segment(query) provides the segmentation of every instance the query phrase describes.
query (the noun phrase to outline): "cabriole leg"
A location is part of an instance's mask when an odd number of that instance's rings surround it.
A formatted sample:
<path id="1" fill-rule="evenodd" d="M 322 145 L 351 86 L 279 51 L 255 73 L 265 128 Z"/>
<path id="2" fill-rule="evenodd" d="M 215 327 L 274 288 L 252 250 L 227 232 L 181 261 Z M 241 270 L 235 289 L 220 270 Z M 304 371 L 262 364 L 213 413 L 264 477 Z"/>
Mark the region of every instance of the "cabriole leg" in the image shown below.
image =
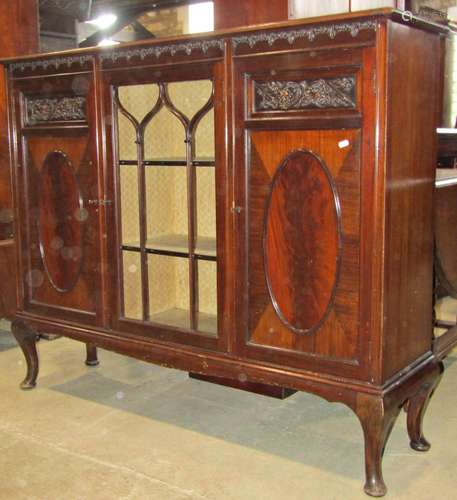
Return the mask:
<path id="1" fill-rule="evenodd" d="M 436 365 L 436 369 L 426 382 L 424 382 L 417 393 L 409 399 L 407 407 L 407 427 L 410 440 L 410 447 L 417 451 L 427 451 L 430 449 L 430 445 L 423 435 L 422 426 L 424 416 L 429 402 L 433 394 L 441 379 L 444 368 L 443 364 L 441 362 Z"/>
<path id="2" fill-rule="evenodd" d="M 357 401 L 356 413 L 361 423 L 363 430 L 365 442 L 365 458 L 366 480 L 364 490 L 369 496 L 380 497 L 386 495 L 387 489 L 383 479 L 382 470 L 382 459 L 385 447 L 396 419 L 401 409 L 401 405 L 389 404 L 381 397 L 362 395 L 359 394 Z"/>
<path id="3" fill-rule="evenodd" d="M 99 362 L 97 354 L 97 349 L 95 345 L 93 344 L 87 343 L 86 346 L 86 359 L 85 364 L 89 366 L 96 366 L 100 363 Z"/>
<path id="4" fill-rule="evenodd" d="M 36 346 L 38 335 L 36 331 L 32 329 L 29 325 L 22 320 L 14 320 L 11 327 L 12 332 L 23 352 L 27 363 L 27 373 L 25 379 L 20 385 L 21 389 L 26 390 L 31 389 L 35 387 L 39 369 L 39 364 Z"/>

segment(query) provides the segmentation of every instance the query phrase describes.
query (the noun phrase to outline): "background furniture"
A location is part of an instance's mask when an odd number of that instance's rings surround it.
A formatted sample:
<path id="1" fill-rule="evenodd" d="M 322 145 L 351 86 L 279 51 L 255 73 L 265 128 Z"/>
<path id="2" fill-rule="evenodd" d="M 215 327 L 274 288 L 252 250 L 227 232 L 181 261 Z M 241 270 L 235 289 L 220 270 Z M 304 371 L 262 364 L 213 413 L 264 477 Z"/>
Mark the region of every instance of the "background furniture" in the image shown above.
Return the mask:
<path id="1" fill-rule="evenodd" d="M 407 408 L 410 445 L 420 452 L 430 448 L 421 430 L 423 414 L 443 370 L 444 349 L 434 350 L 432 327 L 433 291 L 433 199 L 436 152 L 435 132 L 440 104 L 443 27 L 385 10 L 196 36 L 4 61 L 9 85 L 10 131 L 16 205 L 19 306 L 12 329 L 29 363 L 23 388 L 33 388 L 38 372 L 36 330 L 60 334 L 88 343 L 88 362 L 95 362 L 94 345 L 201 375 L 305 391 L 348 405 L 357 415 L 364 430 L 366 461 L 366 493 L 379 497 L 386 492 L 381 470 L 382 453 L 400 408 Z"/>
<path id="2" fill-rule="evenodd" d="M 435 205 L 435 217 L 434 221 L 435 229 L 435 295 L 437 299 L 447 295 L 457 299 L 457 258 L 456 254 L 457 240 L 456 220 L 457 214 L 457 171 L 454 167 L 457 155 L 457 131 L 450 129 L 441 129 L 438 135 L 438 164 L 436 180 Z M 456 322 L 442 318 L 438 315 L 435 321 L 435 326 L 449 331 L 456 326 Z"/>
<path id="3" fill-rule="evenodd" d="M 16 269 L 13 226 L 14 220 L 12 197 L 11 175 L 9 153 L 9 142 L 7 134 L 3 133 L 0 136 L 0 317 L 13 318 L 16 308 Z M 35 0 L 19 0 L 12 2 L 5 0 L 0 0 L 0 19 L 3 20 L 0 36 L 0 57 L 6 57 L 29 54 L 38 52 L 38 8 Z M 0 129 L 5 132 L 8 128 L 6 97 L 7 89 L 3 72 L 0 78 Z"/>
<path id="4" fill-rule="evenodd" d="M 457 264 L 456 251 L 457 235 L 455 222 L 457 213 L 457 171 L 454 167 L 457 156 L 457 130 L 447 129 L 440 129 L 438 136 L 438 165 L 436 179 L 435 214 L 435 261 L 438 286 L 442 288 L 442 292 L 457 299 Z"/>

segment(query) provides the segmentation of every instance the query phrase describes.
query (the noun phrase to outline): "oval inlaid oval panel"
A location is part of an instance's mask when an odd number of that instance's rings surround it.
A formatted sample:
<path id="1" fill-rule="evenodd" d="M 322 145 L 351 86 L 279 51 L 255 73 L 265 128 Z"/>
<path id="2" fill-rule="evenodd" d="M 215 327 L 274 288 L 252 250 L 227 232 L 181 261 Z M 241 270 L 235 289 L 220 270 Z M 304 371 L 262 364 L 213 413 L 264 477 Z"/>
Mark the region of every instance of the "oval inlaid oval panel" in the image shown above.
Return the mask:
<path id="1" fill-rule="evenodd" d="M 62 151 L 53 151 L 46 156 L 41 170 L 40 181 L 39 218 L 38 222 L 41 254 L 48 277 L 54 287 L 61 292 L 68 292 L 74 287 L 80 274 L 82 261 L 82 237 L 83 229 L 80 216 L 83 209 L 82 200 L 74 170 L 70 161 Z"/>
<path id="2" fill-rule="evenodd" d="M 338 278 L 341 240 L 339 199 L 327 166 L 314 153 L 299 150 L 293 152 L 287 156 L 274 175 L 266 215 L 264 233 L 265 272 L 272 302 L 279 317 L 289 328 L 298 333 L 312 333 L 322 324 L 331 308 Z"/>

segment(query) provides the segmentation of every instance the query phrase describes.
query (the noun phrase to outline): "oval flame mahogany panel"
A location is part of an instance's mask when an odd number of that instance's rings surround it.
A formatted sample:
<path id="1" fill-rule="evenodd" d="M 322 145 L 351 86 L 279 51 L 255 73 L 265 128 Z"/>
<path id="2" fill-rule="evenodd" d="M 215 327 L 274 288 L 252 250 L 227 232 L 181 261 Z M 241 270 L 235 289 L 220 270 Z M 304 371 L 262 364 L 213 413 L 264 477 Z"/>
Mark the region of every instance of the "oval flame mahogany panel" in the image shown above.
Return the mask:
<path id="1" fill-rule="evenodd" d="M 83 209 L 83 204 L 75 173 L 70 161 L 62 151 L 52 151 L 46 157 L 41 171 L 40 184 L 39 211 L 39 224 L 40 250 L 46 272 L 53 287 L 60 292 L 69 292 L 75 285 L 81 272 L 82 258 L 82 247 L 83 229 L 80 215 Z"/>
<path id="2" fill-rule="evenodd" d="M 296 333 L 312 333 L 323 323 L 332 306 L 339 272 L 341 237 L 340 207 L 339 200 L 330 172 L 324 162 L 311 152 L 299 150 L 289 154 L 277 170 L 273 178 L 266 214 L 264 230 L 264 244 L 265 270 L 270 296 L 276 312 L 282 321 Z"/>

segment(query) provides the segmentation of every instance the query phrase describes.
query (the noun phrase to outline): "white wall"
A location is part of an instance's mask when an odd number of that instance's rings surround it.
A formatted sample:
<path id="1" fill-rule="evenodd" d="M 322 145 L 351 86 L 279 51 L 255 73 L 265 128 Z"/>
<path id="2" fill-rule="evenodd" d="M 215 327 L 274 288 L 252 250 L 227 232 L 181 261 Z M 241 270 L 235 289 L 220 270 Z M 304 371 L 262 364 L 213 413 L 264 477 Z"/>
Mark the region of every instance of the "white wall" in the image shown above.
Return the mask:
<path id="1" fill-rule="evenodd" d="M 291 18 L 296 18 L 311 17 L 329 14 L 348 12 L 349 8 L 349 0 L 289 0 L 289 11 L 292 15 Z"/>
<path id="2" fill-rule="evenodd" d="M 289 15 L 290 19 L 341 13 L 349 11 L 350 0 L 289 0 Z M 383 7 L 396 7 L 396 0 L 351 0 L 351 11 L 365 10 Z"/>
<path id="3" fill-rule="evenodd" d="M 391 1 L 385 0 L 352 0 L 351 5 L 351 10 L 354 11 L 364 10 L 385 7 L 396 7 L 396 0 Z"/>

